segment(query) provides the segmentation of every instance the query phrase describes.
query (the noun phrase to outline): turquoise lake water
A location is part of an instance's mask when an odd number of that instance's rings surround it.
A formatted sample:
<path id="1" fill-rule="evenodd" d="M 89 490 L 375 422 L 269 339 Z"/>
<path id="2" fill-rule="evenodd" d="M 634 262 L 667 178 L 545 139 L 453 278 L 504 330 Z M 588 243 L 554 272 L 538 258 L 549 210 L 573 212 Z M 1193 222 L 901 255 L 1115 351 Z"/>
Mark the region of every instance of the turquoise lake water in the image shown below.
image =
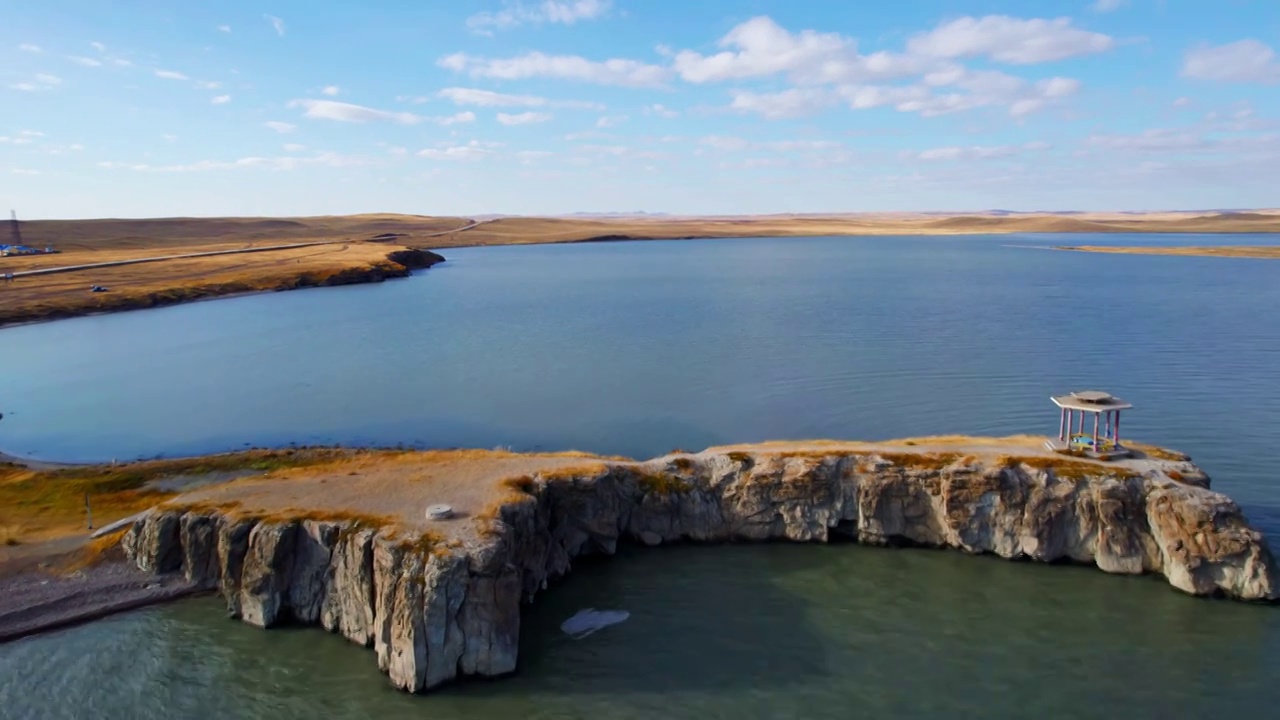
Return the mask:
<path id="1" fill-rule="evenodd" d="M 1280 535 L 1280 261 L 1065 253 L 1033 249 L 1058 244 L 1277 244 L 1280 236 L 1031 236 L 819 238 L 646 242 L 447 250 L 448 261 L 408 281 L 257 296 L 0 330 L 0 448 L 13 454 L 77 461 L 187 454 L 293 442 L 589 450 L 642 457 L 725 442 L 822 437 L 871 439 L 942 433 L 1056 433 L 1058 417 L 1047 396 L 1086 387 L 1108 390 L 1134 403 L 1121 434 L 1185 450 L 1272 536 Z M 1037 566 L 943 552 L 772 545 L 625 551 L 626 557 L 583 567 L 528 611 L 519 675 L 501 682 L 467 684 L 432 697 L 410 697 L 389 690 L 370 652 L 314 630 L 258 631 L 224 619 L 217 601 L 197 599 L 0 647 L 0 715 L 18 717 L 415 717 L 466 718 L 843 717 L 1200 717 L 1272 713 L 1280 695 L 1280 609 L 1184 598 L 1157 579 L 1112 577 L 1089 569 Z M 559 634 L 558 623 L 583 607 L 628 609 L 632 618 L 579 641 Z"/>

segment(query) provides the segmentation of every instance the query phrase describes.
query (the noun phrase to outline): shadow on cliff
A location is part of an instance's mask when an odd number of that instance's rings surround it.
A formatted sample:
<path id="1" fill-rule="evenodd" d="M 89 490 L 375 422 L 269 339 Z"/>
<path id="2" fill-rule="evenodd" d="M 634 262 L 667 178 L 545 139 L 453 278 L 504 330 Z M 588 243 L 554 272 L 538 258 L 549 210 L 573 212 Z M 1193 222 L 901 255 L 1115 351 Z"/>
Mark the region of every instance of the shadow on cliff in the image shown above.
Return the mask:
<path id="1" fill-rule="evenodd" d="M 507 693 L 527 697 L 527 693 L 580 694 L 679 691 L 713 692 L 809 684 L 832 676 L 820 630 L 811 622 L 807 608 L 810 601 L 789 586 L 788 576 L 811 569 L 819 570 L 827 560 L 803 546 L 769 543 L 752 545 L 684 545 L 654 548 L 623 546 L 615 557 L 578 559 L 569 576 L 553 584 L 523 612 L 519 667 L 515 676 L 496 683 L 469 683 L 441 689 L 441 693 Z M 586 608 L 628 611 L 629 619 L 576 640 L 560 630 L 560 623 Z"/>

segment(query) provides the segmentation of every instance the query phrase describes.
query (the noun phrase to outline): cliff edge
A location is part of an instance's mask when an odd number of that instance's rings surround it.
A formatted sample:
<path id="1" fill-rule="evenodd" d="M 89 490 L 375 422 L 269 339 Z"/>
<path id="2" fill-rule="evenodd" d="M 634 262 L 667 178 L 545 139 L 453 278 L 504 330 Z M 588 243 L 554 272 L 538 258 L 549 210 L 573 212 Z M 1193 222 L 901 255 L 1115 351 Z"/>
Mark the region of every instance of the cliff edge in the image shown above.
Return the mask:
<path id="1" fill-rule="evenodd" d="M 465 676 L 499 676 L 516 670 L 521 605 L 584 555 L 613 554 L 619 542 L 657 543 L 774 540 L 826 542 L 841 538 L 868 544 L 943 546 L 1009 558 L 1090 563 L 1109 573 L 1158 573 L 1183 592 L 1248 600 L 1276 600 L 1280 593 L 1275 562 L 1262 535 L 1249 526 L 1235 502 L 1209 489 L 1208 478 L 1186 459 L 1147 458 L 1106 464 L 1036 453 L 1011 455 L 989 445 L 922 448 L 844 443 L 742 446 L 676 454 L 641 463 L 581 456 L 467 452 L 408 454 L 395 458 L 392 477 L 368 467 L 334 469 L 328 474 L 244 480 L 162 505 L 135 522 L 121 541 L 131 562 L 154 573 L 183 573 L 187 580 L 224 596 L 231 616 L 264 628 L 288 620 L 321 626 L 375 650 L 379 666 L 397 687 L 418 693 Z M 460 518 L 432 523 L 423 516 L 427 501 L 451 502 Z M 326 485 L 305 508 L 283 507 L 270 488 L 285 486 L 289 503 L 308 496 L 309 482 Z"/>

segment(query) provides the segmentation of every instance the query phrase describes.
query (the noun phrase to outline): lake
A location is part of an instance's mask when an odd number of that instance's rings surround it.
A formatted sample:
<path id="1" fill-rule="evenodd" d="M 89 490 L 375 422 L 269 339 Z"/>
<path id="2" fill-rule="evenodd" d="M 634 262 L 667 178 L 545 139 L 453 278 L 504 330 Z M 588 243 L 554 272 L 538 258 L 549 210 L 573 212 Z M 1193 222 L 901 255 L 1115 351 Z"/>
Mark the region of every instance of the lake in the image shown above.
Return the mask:
<path id="1" fill-rule="evenodd" d="M 0 448 L 17 455 L 83 461 L 200 453 L 290 442 L 585 450 L 643 457 L 720 443 L 793 438 L 877 439 L 928 434 L 1055 433 L 1059 417 L 1048 395 L 1085 388 L 1111 391 L 1137 406 L 1125 416 L 1125 435 L 1187 451 L 1265 532 L 1280 535 L 1279 463 L 1280 261 L 1070 253 L 1036 249 L 1058 244 L 1277 244 L 1274 236 L 994 236 L 660 241 L 445 250 L 449 262 L 400 282 L 245 297 L 0 330 Z M 499 683 L 470 683 L 429 698 L 390 691 L 370 652 L 313 629 L 261 632 L 224 619 L 216 601 L 198 599 L 0 647 L 0 706 L 20 717 L 290 717 L 299 715 L 468 718 L 839 717 L 851 716 L 1043 717 L 1265 715 L 1280 698 L 1280 609 L 1185 598 L 1156 580 L 926 551 L 769 545 L 625 551 L 626 558 L 583 567 L 528 611 L 519 676 Z M 631 619 L 578 641 L 559 634 L 558 623 L 583 607 L 628 609 Z"/>

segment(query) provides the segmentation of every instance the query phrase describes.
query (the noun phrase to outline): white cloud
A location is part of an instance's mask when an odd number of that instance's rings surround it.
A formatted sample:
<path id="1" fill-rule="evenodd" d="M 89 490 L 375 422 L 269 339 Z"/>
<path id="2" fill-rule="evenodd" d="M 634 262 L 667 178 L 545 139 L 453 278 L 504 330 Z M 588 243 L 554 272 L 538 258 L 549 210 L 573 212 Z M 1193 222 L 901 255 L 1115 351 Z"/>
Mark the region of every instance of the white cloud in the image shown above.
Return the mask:
<path id="1" fill-rule="evenodd" d="M 1115 11 L 1127 4 L 1127 0 L 1097 0 L 1089 7 L 1093 12 L 1100 13 L 1107 13 Z"/>
<path id="2" fill-rule="evenodd" d="M 964 17 L 943 24 L 931 31 L 911 37 L 906 46 L 911 53 L 927 57 L 946 58 L 987 57 L 997 61 L 1014 64 L 1030 64 L 1054 61 L 1076 56 L 1103 52 L 1114 46 L 1114 40 L 1109 36 L 1073 27 L 1070 18 L 1024 20 L 1007 16 L 993 15 L 980 18 Z"/>
<path id="3" fill-rule="evenodd" d="M 46 136 L 44 135 L 46 134 L 40 131 L 26 130 L 20 130 L 19 135 L 26 137 L 38 138 Z"/>
<path id="4" fill-rule="evenodd" d="M 549 113 L 529 111 L 517 114 L 497 113 L 496 118 L 499 123 L 509 126 L 537 123 L 548 121 L 554 117 Z"/>
<path id="5" fill-rule="evenodd" d="M 1189 98 L 1184 96 L 1176 99 L 1173 103 L 1173 107 L 1185 107 L 1190 106 L 1192 102 Z"/>
<path id="6" fill-rule="evenodd" d="M 465 144 L 447 144 L 439 147 L 420 150 L 417 155 L 424 158 L 444 160 L 477 160 L 495 153 L 495 148 L 501 147 L 500 143 L 473 140 Z"/>
<path id="7" fill-rule="evenodd" d="M 1195 79 L 1228 82 L 1273 84 L 1280 81 L 1280 65 L 1272 48 L 1258 40 L 1246 39 L 1220 46 L 1200 46 L 1186 53 L 1182 70 L 1182 76 Z"/>
<path id="8" fill-rule="evenodd" d="M 945 147 L 935 148 L 908 155 L 922 160 L 933 161 L 977 160 L 1006 158 L 1016 156 L 1028 151 L 1040 151 L 1047 150 L 1052 147 L 1047 143 L 1037 141 L 1019 145 L 952 147 Z"/>
<path id="9" fill-rule="evenodd" d="M 16 174 L 32 176 L 39 175 L 40 171 L 33 169 L 17 168 L 12 169 L 12 173 Z"/>
<path id="10" fill-rule="evenodd" d="M 291 153 L 295 153 L 300 152 L 306 149 L 305 145 L 293 143 L 288 143 L 283 145 L 283 149 L 287 152 Z"/>
<path id="11" fill-rule="evenodd" d="M 19 50 L 26 52 L 37 53 L 43 52 L 39 46 L 33 44 L 27 43 L 23 43 L 18 46 Z"/>
<path id="12" fill-rule="evenodd" d="M 441 58 L 436 64 L 440 67 L 478 77 L 507 80 L 513 80 L 543 77 L 572 80 L 597 84 L 633 87 L 658 87 L 664 84 L 669 75 L 667 68 L 626 59 L 611 59 L 601 62 L 593 61 L 577 56 L 549 55 L 539 52 L 532 52 L 521 56 L 502 59 L 488 59 L 458 53 Z"/>
<path id="13" fill-rule="evenodd" d="M 62 82 L 61 78 L 50 74 L 39 73 L 34 76 L 37 81 L 42 84 L 51 86 L 56 85 L 60 85 Z"/>
<path id="14" fill-rule="evenodd" d="M 1082 84 L 1074 79 L 1055 77 L 1029 84 L 1024 80 L 996 71 L 974 71 L 964 70 L 940 85 L 920 84 L 905 86 L 846 86 L 838 90 L 853 109 L 864 109 L 888 105 L 901 112 L 916 112 L 928 117 L 986 107 L 1007 107 L 1010 115 L 1020 117 L 1041 110 L 1077 92 Z"/>
<path id="15" fill-rule="evenodd" d="M 348 156 L 330 152 L 323 152 L 312 156 L 303 157 L 293 156 L 265 157 L 252 156 L 230 161 L 205 160 L 192 163 L 158 166 L 145 163 L 99 162 L 97 166 L 108 169 L 126 169 L 141 172 L 172 173 L 195 172 L 240 169 L 261 169 L 286 171 L 309 166 L 344 167 L 367 164 L 367 159 L 357 156 Z"/>
<path id="16" fill-rule="evenodd" d="M 297 126 L 290 123 L 279 121 L 269 121 L 264 123 L 264 126 L 279 133 L 285 134 L 293 132 Z"/>
<path id="17" fill-rule="evenodd" d="M 529 165 L 538 160 L 551 156 L 553 154 L 548 151 L 533 151 L 528 150 L 515 153 L 518 160 L 521 164 Z"/>
<path id="18" fill-rule="evenodd" d="M 181 80 L 188 80 L 189 78 L 184 74 L 176 71 L 160 70 L 156 70 L 154 73 L 156 77 L 164 79 Z"/>
<path id="19" fill-rule="evenodd" d="M 681 51 L 674 56 L 673 67 L 686 82 L 700 83 L 739 79 L 782 73 L 805 73 L 826 65 L 857 61 L 854 42 L 834 33 L 821 33 L 808 29 L 794 35 L 767 16 L 758 16 L 736 26 L 718 41 L 718 46 L 726 50 L 708 57 L 689 50 Z"/>
<path id="20" fill-rule="evenodd" d="M 661 104 L 653 104 L 646 107 L 644 111 L 646 115 L 655 115 L 664 118 L 674 118 L 678 116 L 679 112 L 667 108 Z"/>
<path id="21" fill-rule="evenodd" d="M 224 33 L 231 33 L 232 31 L 231 26 L 223 24 L 225 25 L 220 25 L 216 27 L 217 30 Z"/>
<path id="22" fill-rule="evenodd" d="M 222 83 L 218 81 L 196 81 L 194 86 L 198 89 L 217 89 L 221 87 Z"/>
<path id="23" fill-rule="evenodd" d="M 537 24 L 549 22 L 570 25 L 582 20 L 596 19 L 606 14 L 612 6 L 611 0 L 547 0 L 534 4 L 526 4 L 520 0 L 508 1 L 502 10 L 495 12 L 483 12 L 473 15 L 466 20 L 466 27 L 477 34 L 492 35 L 492 30 L 504 30 L 528 23 Z"/>
<path id="24" fill-rule="evenodd" d="M 0 136 L 0 144 L 24 145 L 33 143 L 31 137 L 20 137 Z"/>
<path id="25" fill-rule="evenodd" d="M 104 52 L 106 50 L 106 46 L 103 43 L 94 41 L 89 43 L 92 48 L 100 52 Z"/>
<path id="26" fill-rule="evenodd" d="M 170 143 L 176 142 L 178 138 L 175 134 L 162 134 L 162 139 Z"/>
<path id="27" fill-rule="evenodd" d="M 437 92 L 437 96 L 447 99 L 458 105 L 485 107 L 545 107 L 575 109 L 603 109 L 604 106 L 598 103 L 572 100 L 553 100 L 537 96 L 504 94 L 481 89 L 452 87 L 443 89 Z M 425 102 L 426 98 L 412 98 Z"/>
<path id="28" fill-rule="evenodd" d="M 101 61 L 91 58 L 80 56 L 67 56 L 67 59 L 78 64 L 89 67 L 97 67 L 102 65 Z"/>
<path id="29" fill-rule="evenodd" d="M 11 89 L 27 92 L 32 92 L 42 89 L 38 86 L 32 83 L 20 82 L 9 85 Z"/>
<path id="30" fill-rule="evenodd" d="M 285 34 L 285 23 L 281 18 L 264 13 L 263 18 L 269 22 L 279 36 L 283 37 Z"/>
<path id="31" fill-rule="evenodd" d="M 711 135 L 702 137 L 696 141 L 699 145 L 723 152 L 739 152 L 745 150 L 763 150 L 782 153 L 795 153 L 834 149 L 844 147 L 841 143 L 827 140 L 785 140 L 757 142 L 734 136 Z"/>
<path id="32" fill-rule="evenodd" d="M 1120 150 L 1156 151 L 1186 150 L 1202 148 L 1206 143 L 1202 135 L 1194 131 L 1157 128 L 1132 135 L 1091 135 L 1086 142 L 1089 146 L 1107 149 Z"/>
<path id="33" fill-rule="evenodd" d="M 602 116 L 597 120 L 596 125 L 597 128 L 607 128 L 616 127 L 629 119 L 627 115 L 616 115 L 614 116 Z"/>
<path id="34" fill-rule="evenodd" d="M 326 100 L 298 99 L 289 102 L 287 106 L 303 108 L 305 117 L 347 122 L 389 121 L 409 125 L 421 122 L 422 118 L 412 113 L 385 111 L 343 102 Z"/>
<path id="35" fill-rule="evenodd" d="M 778 119 L 798 117 L 811 114 L 816 111 L 831 106 L 839 99 L 829 91 L 819 88 L 794 88 L 776 93 L 759 93 L 747 91 L 734 91 L 730 106 L 733 110 L 758 114 L 767 119 Z"/>
<path id="36" fill-rule="evenodd" d="M 475 122 L 476 116 L 473 112 L 465 111 L 449 116 L 433 118 L 436 123 L 445 126 L 456 124 Z"/>
<path id="37" fill-rule="evenodd" d="M 211 104 L 224 104 L 229 103 L 232 99 L 230 95 L 224 95 L 215 96 L 211 100 Z"/>
<path id="38" fill-rule="evenodd" d="M 337 96 L 340 92 L 340 88 L 335 85 L 325 86 L 321 91 L 321 93 L 328 96 Z"/>

